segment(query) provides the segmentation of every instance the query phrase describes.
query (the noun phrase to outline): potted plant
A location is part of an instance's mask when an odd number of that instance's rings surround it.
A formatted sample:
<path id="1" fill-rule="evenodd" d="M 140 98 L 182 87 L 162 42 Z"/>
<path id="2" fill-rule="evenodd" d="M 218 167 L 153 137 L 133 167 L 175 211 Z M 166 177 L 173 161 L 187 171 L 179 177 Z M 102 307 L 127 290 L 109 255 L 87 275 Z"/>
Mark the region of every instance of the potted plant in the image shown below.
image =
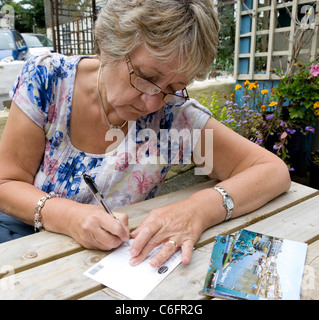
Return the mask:
<path id="1" fill-rule="evenodd" d="M 307 155 L 308 145 L 310 149 L 311 142 L 310 135 L 314 130 L 312 126 L 299 126 L 296 122 L 285 115 L 275 99 L 275 87 L 270 91 L 265 89 L 261 89 L 257 81 L 253 83 L 246 81 L 243 85 L 243 89 L 240 85 L 236 85 L 235 90 L 243 90 L 243 100 L 240 107 L 235 102 L 236 107 L 235 114 L 242 114 L 235 119 L 237 123 L 248 123 L 250 128 L 249 135 L 247 129 L 244 135 L 249 139 L 275 153 L 285 161 L 292 175 L 297 173 L 301 175 L 305 174 L 309 152 Z M 249 107 L 250 111 L 243 114 L 241 112 Z"/>
<path id="2" fill-rule="evenodd" d="M 273 152 L 283 159 L 286 163 L 292 175 L 300 171 L 298 167 L 300 163 L 306 168 L 308 156 L 304 155 L 304 139 L 308 139 L 310 135 L 315 130 L 310 125 L 301 127 L 295 123 L 292 119 L 287 119 L 278 106 L 278 102 L 274 101 L 275 91 L 275 87 L 270 91 L 265 89 L 261 89 L 257 81 L 253 82 L 245 81 L 243 86 L 237 84 L 234 90 L 243 90 L 242 100 L 236 102 L 234 93 L 229 96 L 224 95 L 225 101 L 225 106 L 219 108 L 219 103 L 214 96 L 210 105 L 208 105 L 206 97 L 202 97 L 202 104 L 211 110 L 213 117 L 220 121 L 233 130 L 257 144 L 264 147 Z M 317 104 L 313 107 L 317 110 Z"/>
<path id="3" fill-rule="evenodd" d="M 289 74 L 281 74 L 278 70 L 275 71 L 281 80 L 275 89 L 272 96 L 272 100 L 278 103 L 277 107 L 283 112 L 283 116 L 288 120 L 294 121 L 295 124 L 305 126 L 313 125 L 319 116 L 319 64 L 312 62 L 306 64 L 301 61 L 297 61 L 294 65 Z"/>
<path id="4" fill-rule="evenodd" d="M 294 127 L 295 135 L 291 137 L 292 141 L 288 146 L 290 157 L 294 167 L 298 169 L 300 175 L 306 174 L 307 163 L 310 153 L 315 124 L 319 117 L 319 64 L 312 62 L 306 64 L 301 61 L 297 61 L 286 74 L 280 74 L 277 70 L 277 74 L 281 79 L 278 85 L 273 91 L 271 99 L 277 102 L 276 111 L 280 113 L 282 120 L 288 123 L 290 127 Z"/>

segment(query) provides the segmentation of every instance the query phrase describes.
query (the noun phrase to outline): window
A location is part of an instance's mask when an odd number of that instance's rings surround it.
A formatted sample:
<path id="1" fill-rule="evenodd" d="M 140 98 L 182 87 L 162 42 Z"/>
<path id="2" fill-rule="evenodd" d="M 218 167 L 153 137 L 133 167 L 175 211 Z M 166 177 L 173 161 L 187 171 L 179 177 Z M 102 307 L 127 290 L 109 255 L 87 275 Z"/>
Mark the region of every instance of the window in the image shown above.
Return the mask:
<path id="1" fill-rule="evenodd" d="M 18 49 L 22 48 L 20 47 L 25 47 L 26 45 L 26 43 L 20 34 L 14 31 L 13 32 L 13 33 L 15 40 L 17 48 Z"/>
<path id="2" fill-rule="evenodd" d="M 14 50 L 15 48 L 15 47 L 14 43 L 13 38 L 10 32 L 0 32 L 0 50 Z"/>
<path id="3" fill-rule="evenodd" d="M 237 80 L 274 80 L 278 77 L 271 71 L 275 68 L 280 68 L 283 72 L 287 67 L 288 61 L 297 53 L 299 59 L 307 62 L 315 60 L 319 55 L 319 2 L 316 0 L 295 0 L 291 1 L 275 0 L 237 0 L 237 6 L 236 29 L 234 75 Z M 301 33 L 303 36 L 303 41 L 300 52 L 296 46 L 296 40 Z"/>

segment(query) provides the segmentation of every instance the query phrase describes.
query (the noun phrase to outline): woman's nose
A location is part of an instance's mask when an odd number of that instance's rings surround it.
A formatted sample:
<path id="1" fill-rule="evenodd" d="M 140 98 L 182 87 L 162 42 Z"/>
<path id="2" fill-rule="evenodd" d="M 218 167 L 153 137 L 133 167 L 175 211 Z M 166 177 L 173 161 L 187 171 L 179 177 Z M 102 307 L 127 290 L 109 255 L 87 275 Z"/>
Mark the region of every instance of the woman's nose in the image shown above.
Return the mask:
<path id="1" fill-rule="evenodd" d="M 141 96 L 142 101 L 144 102 L 146 107 L 148 111 L 153 112 L 154 112 L 160 109 L 165 103 L 162 98 L 163 96 L 163 94 L 161 93 L 153 95 L 144 94 L 144 92 Z"/>

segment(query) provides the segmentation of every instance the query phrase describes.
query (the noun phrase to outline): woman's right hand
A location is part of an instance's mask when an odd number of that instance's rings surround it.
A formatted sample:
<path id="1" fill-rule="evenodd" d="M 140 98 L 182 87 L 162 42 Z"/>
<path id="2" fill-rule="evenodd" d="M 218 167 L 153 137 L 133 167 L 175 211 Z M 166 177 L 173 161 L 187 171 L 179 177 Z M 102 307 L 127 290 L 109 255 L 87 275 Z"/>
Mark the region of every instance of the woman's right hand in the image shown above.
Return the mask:
<path id="1" fill-rule="evenodd" d="M 96 205 L 81 204 L 76 206 L 75 210 L 72 213 L 72 218 L 69 220 L 68 233 L 75 241 L 86 248 L 91 249 L 110 250 L 118 247 L 121 243 L 129 240 L 128 216 L 124 213 L 116 212 L 114 214 L 117 219 L 115 219 L 110 215 L 106 213 L 103 209 Z"/>

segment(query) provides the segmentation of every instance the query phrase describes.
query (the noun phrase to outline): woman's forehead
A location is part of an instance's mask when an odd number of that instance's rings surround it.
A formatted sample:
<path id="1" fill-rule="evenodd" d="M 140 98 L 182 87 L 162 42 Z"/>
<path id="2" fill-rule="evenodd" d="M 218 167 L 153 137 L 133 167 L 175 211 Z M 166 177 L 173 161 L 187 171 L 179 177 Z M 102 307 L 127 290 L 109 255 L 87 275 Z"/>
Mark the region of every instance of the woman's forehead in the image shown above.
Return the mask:
<path id="1" fill-rule="evenodd" d="M 189 81 L 180 71 L 181 60 L 178 54 L 175 53 L 165 58 L 162 57 L 160 58 L 155 57 L 154 54 L 150 53 L 144 46 L 139 46 L 141 47 L 136 48 L 133 52 L 129 54 L 130 59 L 133 65 L 141 71 L 148 73 L 152 72 L 162 77 L 170 76 L 174 75 L 180 79 L 179 82 L 187 84 Z"/>

